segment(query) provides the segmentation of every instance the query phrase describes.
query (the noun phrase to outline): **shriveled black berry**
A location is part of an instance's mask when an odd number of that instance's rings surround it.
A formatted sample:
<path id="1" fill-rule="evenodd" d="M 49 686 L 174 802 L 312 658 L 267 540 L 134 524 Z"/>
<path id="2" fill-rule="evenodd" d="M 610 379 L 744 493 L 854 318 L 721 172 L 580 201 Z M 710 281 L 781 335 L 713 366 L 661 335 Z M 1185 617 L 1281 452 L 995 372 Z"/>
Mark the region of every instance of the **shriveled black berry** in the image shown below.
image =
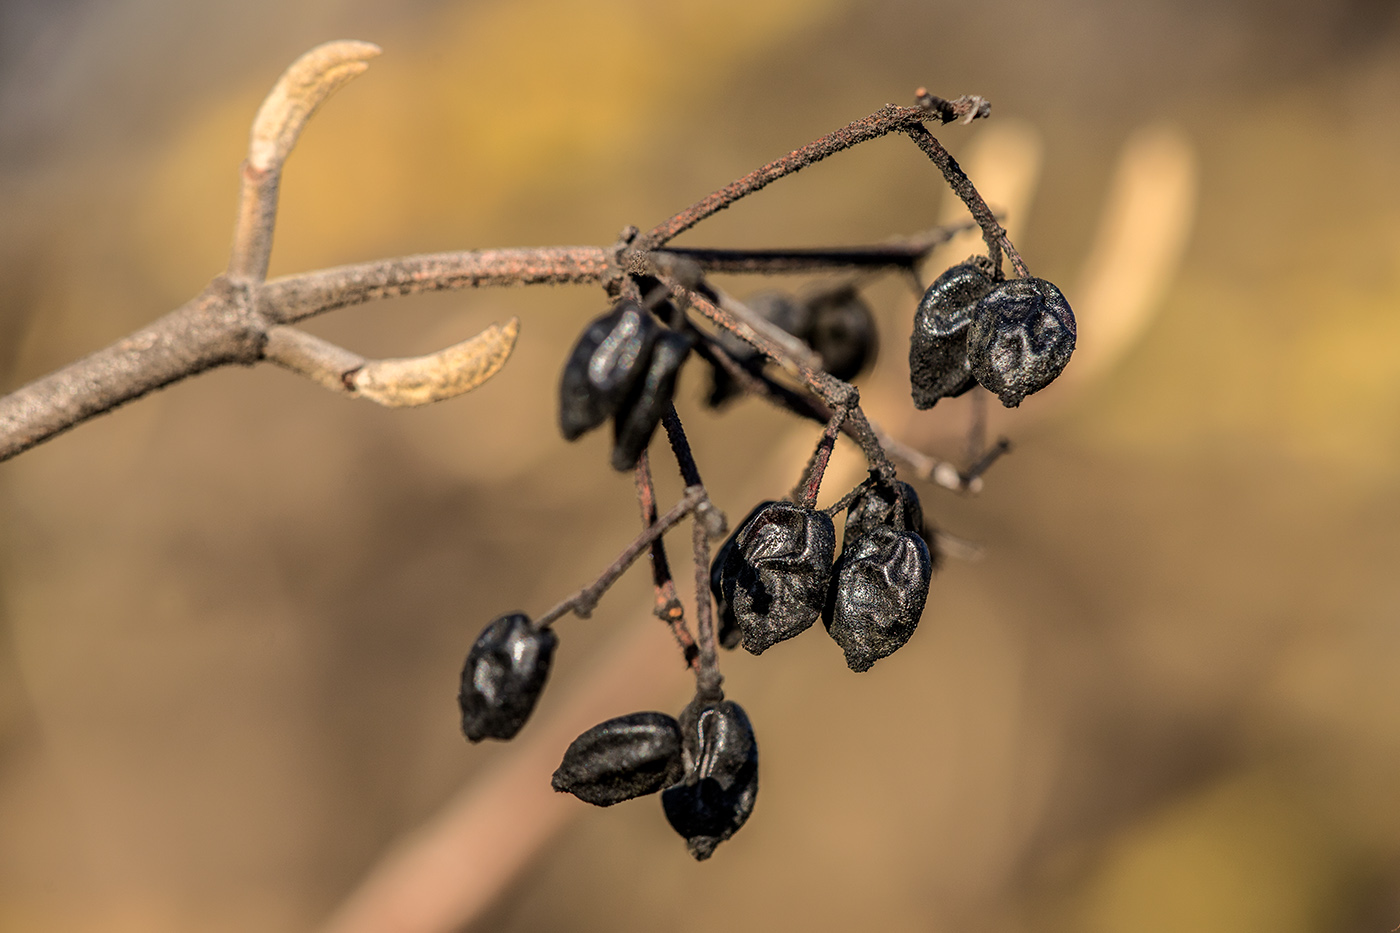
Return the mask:
<path id="1" fill-rule="evenodd" d="M 902 647 L 914 633 L 926 602 L 932 570 L 929 550 L 920 535 L 888 526 L 876 526 L 847 545 L 837 562 L 832 592 L 823 617 L 829 632 L 844 652 L 849 669 L 858 672 L 868 670 L 875 662 Z"/>
<path id="2" fill-rule="evenodd" d="M 653 342 L 645 374 L 618 408 L 615 417 L 615 441 L 611 462 L 613 467 L 621 472 L 632 469 L 650 441 L 662 417 L 671 404 L 678 374 L 693 344 L 692 337 L 675 331 L 663 330 Z"/>
<path id="3" fill-rule="evenodd" d="M 756 655 L 777 643 L 801 633 L 820 616 L 831 577 L 835 543 L 834 525 L 829 515 L 786 502 L 774 502 L 751 518 L 736 539 L 734 550 L 721 571 L 721 589 L 737 624 L 744 648 Z"/>
<path id="4" fill-rule="evenodd" d="M 1023 278 L 1002 283 L 980 300 L 973 309 L 968 335 L 968 356 L 972 373 L 981 385 L 998 395 L 1005 407 L 1016 407 L 1027 396 L 1044 388 L 1058 376 L 1070 359 L 1076 340 L 1076 323 L 1071 309 L 1058 287 L 1040 278 Z"/>
<path id="5" fill-rule="evenodd" d="M 634 302 L 621 301 L 608 313 L 593 321 L 583 332 L 572 350 L 561 377 L 559 423 L 564 439 L 572 441 L 613 415 L 634 385 L 645 374 L 651 355 L 651 349 L 659 329 L 651 314 Z"/>
<path id="6" fill-rule="evenodd" d="M 714 598 L 719 625 L 717 638 L 721 646 L 730 649 L 736 648 L 740 642 L 740 632 L 730 604 L 733 591 L 733 583 L 738 570 L 738 553 L 737 542 L 740 535 L 754 518 L 776 500 L 767 500 L 754 507 L 750 512 L 735 528 L 718 550 L 712 564 L 710 574 L 710 588 Z M 731 567 L 726 588 L 725 567 Z"/>
<path id="7" fill-rule="evenodd" d="M 742 708 L 731 701 L 700 703 L 694 700 L 680 715 L 686 778 L 662 793 L 663 808 L 670 824 L 686 841 L 691 855 L 698 860 L 709 858 L 717 845 L 731 837 L 752 814 L 758 788 L 758 751 L 752 728 Z"/>
<path id="8" fill-rule="evenodd" d="M 508 740 L 518 733 L 533 710 L 546 681 L 558 639 L 551 629 L 536 629 L 526 614 L 510 613 L 493 620 L 480 635 L 468 653 L 461 677 L 459 696 L 463 732 L 470 741 L 478 742 L 487 737 Z"/>
<path id="9" fill-rule="evenodd" d="M 927 289 L 916 312 L 909 356 L 912 396 L 917 409 L 930 409 L 940 398 L 960 396 L 976 384 L 968 359 L 967 339 L 972 309 L 995 285 L 988 260 L 983 257 L 974 258 L 945 270 Z"/>
<path id="10" fill-rule="evenodd" d="M 571 793 L 588 803 L 603 807 L 659 791 L 680 781 L 684 775 L 681 727 L 675 718 L 660 712 L 639 712 L 612 719 L 590 728 L 571 743 L 551 781 L 555 791 Z"/>
<path id="11" fill-rule="evenodd" d="M 861 373 L 874 360 L 878 342 L 874 316 L 853 286 L 818 295 L 809 301 L 810 322 L 805 338 L 814 351 L 821 356 L 824 370 L 838 379 L 849 381 Z"/>
<path id="12" fill-rule="evenodd" d="M 745 305 L 759 316 L 790 334 L 806 340 L 811 315 L 807 306 L 784 292 L 763 292 L 745 298 Z M 728 331 L 721 330 L 715 338 L 721 349 L 743 368 L 756 375 L 762 369 L 765 359 L 760 352 Z M 711 369 L 712 381 L 706 404 L 712 408 L 720 407 L 741 392 L 738 385 L 728 371 L 714 365 Z"/>
<path id="13" fill-rule="evenodd" d="M 882 482 L 876 482 L 860 492 L 848 507 L 842 547 L 849 547 L 854 540 L 877 526 L 892 525 L 896 509 L 897 494 L 896 487 Z M 896 481 L 898 489 L 902 492 L 904 503 L 902 528 L 928 539 L 920 501 L 913 487 L 902 481 Z"/>

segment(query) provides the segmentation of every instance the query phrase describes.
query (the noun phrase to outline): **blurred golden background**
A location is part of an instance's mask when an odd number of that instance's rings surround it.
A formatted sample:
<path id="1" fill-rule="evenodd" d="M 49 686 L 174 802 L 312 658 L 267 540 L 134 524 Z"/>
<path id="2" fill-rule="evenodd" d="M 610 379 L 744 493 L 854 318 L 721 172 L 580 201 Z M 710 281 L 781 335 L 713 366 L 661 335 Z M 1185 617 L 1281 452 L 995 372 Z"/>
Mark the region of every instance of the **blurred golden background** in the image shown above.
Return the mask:
<path id="1" fill-rule="evenodd" d="M 1400 32 L 1393 0 L 1045 1 L 488 2 L 9 0 L 0 7 L 0 367 L 8 390 L 132 331 L 196 294 L 226 263 L 247 128 L 262 96 L 296 55 L 333 37 L 373 40 L 386 51 L 313 119 L 285 172 L 271 275 L 406 253 L 499 246 L 611 243 L 625 223 L 647 227 L 757 165 L 915 90 L 987 96 L 993 119 L 937 132 L 1009 218 L 1024 257 L 1081 311 L 1081 351 L 1063 381 L 995 423 L 1018 444 L 975 498 L 921 486 L 925 512 L 986 556 L 948 564 L 936 579 L 920 631 L 902 652 L 855 676 L 820 630 L 757 657 L 724 654 L 727 693 L 750 713 L 763 754 L 756 814 L 709 862 L 695 865 L 651 798 L 602 811 L 547 792 L 547 777 L 573 732 L 636 708 L 680 709 L 689 683 L 650 607 L 647 571 L 630 573 L 588 621 L 565 619 L 551 684 L 517 746 L 465 744 L 453 700 L 464 652 L 488 619 L 514 608 L 537 614 L 594 576 L 637 530 L 632 482 L 606 467 L 606 431 L 566 446 L 555 429 L 556 376 L 567 347 L 604 301 L 590 289 L 501 290 L 421 297 L 337 311 L 309 329 L 370 356 L 425 353 L 519 314 L 521 342 L 503 372 L 473 394 L 423 410 L 391 411 L 337 397 L 273 367 L 215 371 L 137 402 L 0 466 L 0 931 L 301 931 L 355 920 L 346 898 L 421 840 L 465 826 L 487 842 L 439 918 L 485 930 L 838 929 L 997 931 L 1389 931 L 1400 923 Z M 683 245 L 825 245 L 878 241 L 958 215 L 933 166 L 906 140 L 889 137 L 835 157 L 702 224 Z M 750 400 L 719 416 L 700 409 L 704 375 L 692 364 L 677 397 L 711 493 L 733 519 L 795 480 L 817 431 Z M 913 311 L 910 290 L 890 281 L 872 289 L 886 344 L 864 394 L 875 417 L 930 454 L 961 458 L 966 403 L 913 413 L 901 340 Z M 680 486 L 657 447 L 663 502 Z M 683 532 L 671 552 L 683 589 L 689 576 Z M 740 296 L 768 283 L 725 281 Z"/>

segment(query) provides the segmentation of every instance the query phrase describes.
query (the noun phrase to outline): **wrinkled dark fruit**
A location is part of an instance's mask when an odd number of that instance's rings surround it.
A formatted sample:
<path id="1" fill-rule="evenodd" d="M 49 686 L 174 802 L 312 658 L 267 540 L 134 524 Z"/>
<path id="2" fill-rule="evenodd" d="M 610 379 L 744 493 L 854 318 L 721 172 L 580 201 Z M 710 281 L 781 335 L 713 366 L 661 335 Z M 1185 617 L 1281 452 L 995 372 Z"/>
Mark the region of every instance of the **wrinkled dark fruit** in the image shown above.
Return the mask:
<path id="1" fill-rule="evenodd" d="M 745 298 L 745 305 L 758 315 L 786 332 L 805 340 L 810 319 L 809 309 L 785 292 L 763 292 Z M 765 359 L 761 353 L 729 331 L 720 330 L 715 339 L 724 351 L 743 368 L 756 375 L 762 370 Z M 706 403 L 710 408 L 719 408 L 742 392 L 737 383 L 726 370 L 714 365 L 711 369 L 712 380 Z"/>
<path id="2" fill-rule="evenodd" d="M 1058 376 L 1070 359 L 1076 340 L 1076 324 L 1071 308 L 1058 288 L 1044 279 L 1024 278 L 1002 283 L 980 300 L 973 309 L 968 335 L 968 356 L 972 372 L 979 383 L 997 395 L 1005 407 L 1016 407 L 1027 396 L 1044 388 Z"/>
<path id="3" fill-rule="evenodd" d="M 830 635 L 843 650 L 849 669 L 860 673 L 869 669 L 874 662 L 893 653 L 908 641 L 916 629 L 927 598 L 932 569 L 929 550 L 920 535 L 888 526 L 876 526 L 846 546 L 837 562 L 832 592 L 823 617 Z"/>
<path id="4" fill-rule="evenodd" d="M 773 645 L 803 632 L 820 616 L 831 577 L 835 543 L 834 525 L 829 515 L 786 502 L 774 502 L 747 520 L 721 570 L 721 594 L 737 625 L 744 648 L 757 656 Z"/>
<path id="5" fill-rule="evenodd" d="M 892 486 L 878 482 L 861 491 L 848 507 L 843 540 L 843 549 L 849 547 L 858 538 L 878 526 L 892 525 L 896 509 L 896 490 Z M 931 541 L 931 535 L 925 523 L 919 498 L 912 486 L 902 481 L 896 481 L 904 496 L 904 507 L 902 529 L 919 535 L 930 548 L 931 557 L 936 567 L 937 561 Z"/>
<path id="6" fill-rule="evenodd" d="M 700 704 L 694 700 L 681 714 L 685 779 L 662 792 L 663 809 L 670 824 L 686 841 L 691 855 L 699 861 L 710 857 L 717 845 L 731 837 L 752 814 L 758 788 L 758 751 L 751 724 L 741 707 L 731 701 Z"/>
<path id="7" fill-rule="evenodd" d="M 805 339 L 815 352 L 821 356 L 824 370 L 839 380 L 851 381 L 873 362 L 878 342 L 876 326 L 870 309 L 852 287 L 818 296 L 809 303 L 810 323 Z"/>
<path id="8" fill-rule="evenodd" d="M 740 632 L 730 604 L 733 588 L 733 581 L 739 565 L 735 564 L 729 575 L 728 593 L 725 584 L 725 567 L 731 561 L 736 559 L 737 542 L 741 534 L 759 513 L 776 501 L 767 500 L 755 506 L 737 526 L 717 551 L 710 570 L 710 587 L 714 600 L 719 627 L 717 637 L 721 646 L 728 649 L 735 649 L 740 643 Z"/>
<path id="9" fill-rule="evenodd" d="M 470 741 L 478 742 L 487 737 L 504 740 L 512 739 L 521 729 L 533 710 L 546 681 L 558 639 L 551 629 L 536 629 L 524 613 L 510 613 L 493 620 L 479 636 L 467 656 L 461 677 L 459 700 L 463 732 Z"/>
<path id="10" fill-rule="evenodd" d="M 994 288 L 995 283 L 990 273 L 990 262 L 983 257 L 976 257 L 944 271 L 927 289 L 916 312 L 909 356 L 912 396 L 917 409 L 926 410 L 942 398 L 960 396 L 976 384 L 968 358 L 968 334 L 974 305 Z"/>
<path id="11" fill-rule="evenodd" d="M 611 462 L 615 470 L 624 471 L 632 469 L 650 441 L 662 417 L 672 403 L 676 381 L 681 367 L 694 343 L 690 336 L 664 329 L 656 338 L 651 348 L 646 373 L 616 411 L 615 441 Z"/>
<path id="12" fill-rule="evenodd" d="M 561 376 L 559 424 L 564 438 L 571 441 L 599 425 L 616 412 L 632 387 L 647 369 L 653 342 L 656 338 L 659 328 L 650 313 L 633 302 L 624 301 L 617 304 L 612 311 L 593 321 L 583 332 L 570 354 Z"/>
<path id="13" fill-rule="evenodd" d="M 680 781 L 685 773 L 680 725 L 674 717 L 658 712 L 638 712 L 606 721 L 584 732 L 570 745 L 552 779 L 555 791 L 571 793 L 588 803 L 604 807 L 659 791 Z"/>

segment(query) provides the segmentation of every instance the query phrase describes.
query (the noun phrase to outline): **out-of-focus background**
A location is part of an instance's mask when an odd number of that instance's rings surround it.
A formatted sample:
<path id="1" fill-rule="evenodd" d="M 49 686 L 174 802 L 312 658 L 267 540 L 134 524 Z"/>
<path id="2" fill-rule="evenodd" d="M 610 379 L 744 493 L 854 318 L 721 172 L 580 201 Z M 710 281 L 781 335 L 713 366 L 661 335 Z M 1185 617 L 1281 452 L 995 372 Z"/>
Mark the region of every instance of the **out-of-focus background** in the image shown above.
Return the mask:
<path id="1" fill-rule="evenodd" d="M 479 930 L 838 929 L 997 931 L 1385 931 L 1400 924 L 1400 29 L 1390 0 L 1046 1 L 759 0 L 690 4 L 616 0 L 219 2 L 6 0 L 0 12 L 0 373 L 9 389 L 127 333 L 194 295 L 225 264 L 247 124 L 276 75 L 301 52 L 332 37 L 374 40 L 386 52 L 315 117 L 287 166 L 271 274 L 414 252 L 496 246 L 610 243 L 625 223 L 646 227 L 747 170 L 916 89 L 989 97 L 992 121 L 937 131 L 958 157 L 1009 177 L 1003 197 L 1027 262 L 1123 337 L 1112 354 L 995 423 L 1018 443 L 975 498 L 921 486 L 926 514 L 985 554 L 942 569 L 914 640 L 865 675 L 852 675 L 820 627 L 762 656 L 724 655 L 728 692 L 750 712 L 762 750 L 762 788 L 752 821 L 706 864 L 693 863 L 652 797 L 604 811 L 571 806 L 473 922 Z M 519 314 L 521 343 L 503 373 L 473 394 L 425 410 L 390 411 L 336 397 L 273 366 L 212 372 L 133 404 L 0 466 L 0 929 L 32 931 L 302 931 L 323 923 L 395 843 L 507 762 L 513 746 L 465 744 L 453 701 L 463 653 L 489 618 L 515 608 L 538 614 L 594 575 L 637 529 L 631 481 L 608 468 L 606 431 L 567 446 L 553 427 L 557 368 L 579 328 L 604 308 L 599 291 L 560 288 L 442 295 L 357 307 L 312 323 L 313 331 L 374 357 L 428 352 Z M 683 244 L 764 246 L 863 243 L 928 227 L 952 211 L 935 169 L 905 140 L 888 137 L 786 180 L 686 235 Z M 698 405 L 706 380 L 694 364 L 678 395 L 706 482 L 732 518 L 792 484 L 816 431 L 752 401 L 715 416 Z M 652 619 L 647 572 L 635 571 L 586 620 L 563 620 L 557 664 L 537 717 L 553 722 Z M 901 385 L 912 292 L 893 281 L 871 290 L 887 340 L 865 396 L 890 429 L 931 454 L 959 458 L 971 409 L 962 400 L 914 415 Z M 668 669 L 638 671 L 637 705 L 678 711 L 688 680 L 662 645 Z M 1132 250 L 1166 227 L 1185 238 L 1157 249 L 1154 281 Z M 1139 166 L 1139 207 L 1114 202 L 1126 164 Z M 663 500 L 680 487 L 658 446 Z M 1105 253 L 1124 211 L 1137 226 Z M 671 552 L 686 579 L 684 532 Z"/>

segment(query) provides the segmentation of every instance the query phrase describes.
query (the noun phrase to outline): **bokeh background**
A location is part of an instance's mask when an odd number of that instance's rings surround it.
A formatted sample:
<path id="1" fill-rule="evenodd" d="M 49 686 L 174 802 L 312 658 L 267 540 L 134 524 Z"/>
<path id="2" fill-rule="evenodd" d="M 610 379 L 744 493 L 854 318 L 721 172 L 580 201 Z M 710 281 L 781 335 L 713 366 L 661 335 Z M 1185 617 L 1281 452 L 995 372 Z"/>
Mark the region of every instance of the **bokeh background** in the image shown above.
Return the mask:
<path id="1" fill-rule="evenodd" d="M 425 353 L 515 314 L 523 320 L 515 358 L 476 393 L 425 410 L 391 411 L 337 397 L 274 367 L 220 371 L 171 387 L 0 466 L 0 929 L 31 931 L 301 931 L 321 926 L 397 845 L 467 802 L 501 818 L 461 885 L 489 888 L 469 920 L 478 930 L 839 929 L 998 931 L 1385 931 L 1400 924 L 1400 29 L 1393 0 L 1168 0 L 571 2 L 4 0 L 0 18 L 0 377 L 9 389 L 117 338 L 194 295 L 225 264 L 248 121 L 278 73 L 301 52 L 332 37 L 377 41 L 386 53 L 321 110 L 288 164 L 271 274 L 427 250 L 611 242 L 623 224 L 649 225 L 758 164 L 915 90 L 990 97 L 993 120 L 938 133 L 971 167 L 989 137 L 1023 170 L 1013 223 L 1030 266 L 1069 294 L 1091 286 L 1118 168 L 1134 140 L 1166 138 L 1190 170 L 1188 239 L 1145 298 L 1139 334 L 1087 377 L 1055 386 L 995 425 L 1018 443 L 975 498 L 921 486 L 926 512 L 984 556 L 946 564 L 912 643 L 866 675 L 852 675 L 820 628 L 759 657 L 725 655 L 727 687 L 756 723 L 763 783 L 753 820 L 707 863 L 695 865 L 650 798 L 599 811 L 567 798 L 512 804 L 502 774 L 541 787 L 569 738 L 569 717 L 682 706 L 688 682 L 653 617 L 645 570 L 625 578 L 590 620 L 563 620 L 558 662 L 536 718 L 533 764 L 511 745 L 468 746 L 458 734 L 454 696 L 462 657 L 483 624 L 505 610 L 540 612 L 593 576 L 637 529 L 631 480 L 608 469 L 603 433 L 566 446 L 554 427 L 553 395 L 562 355 L 602 300 L 587 288 L 439 295 L 345 309 L 310 329 L 371 356 Z M 816 166 L 686 234 L 685 244 L 770 246 L 868 242 L 929 227 L 951 210 L 934 168 L 906 141 L 890 137 Z M 677 401 L 712 493 L 733 518 L 792 484 L 816 431 L 751 401 L 718 416 L 700 409 L 704 375 L 692 366 Z M 902 393 L 911 292 L 896 281 L 871 290 L 888 340 L 865 395 L 881 420 L 930 454 L 961 458 L 970 408 L 959 401 L 915 416 Z M 663 497 L 680 488 L 658 447 Z M 684 534 L 672 557 L 685 579 Z"/>

